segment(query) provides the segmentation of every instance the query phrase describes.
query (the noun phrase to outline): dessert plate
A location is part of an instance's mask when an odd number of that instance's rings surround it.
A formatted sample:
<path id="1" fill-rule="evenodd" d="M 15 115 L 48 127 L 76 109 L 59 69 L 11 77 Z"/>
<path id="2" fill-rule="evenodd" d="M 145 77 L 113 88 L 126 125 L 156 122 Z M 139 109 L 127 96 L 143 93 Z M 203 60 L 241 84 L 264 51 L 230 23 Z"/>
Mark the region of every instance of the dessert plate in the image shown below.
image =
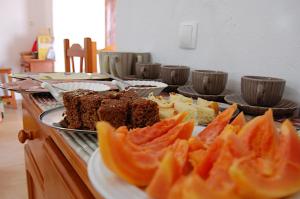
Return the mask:
<path id="1" fill-rule="evenodd" d="M 194 90 L 192 85 L 185 85 L 177 88 L 177 91 L 181 94 L 187 97 L 198 98 L 198 97 L 211 101 L 224 101 L 224 97 L 229 94 L 230 94 L 230 91 L 228 90 L 223 91 L 221 94 L 217 95 L 206 95 L 198 93 Z"/>
<path id="2" fill-rule="evenodd" d="M 41 122 L 42 123 L 50 127 L 54 128 L 58 130 L 70 131 L 74 132 L 91 133 L 96 133 L 96 131 L 90 130 L 71 129 L 69 128 L 64 127 L 59 123 L 64 119 L 65 107 L 63 106 L 59 106 L 54 108 L 53 108 L 43 112 L 40 116 L 39 118 Z"/>
<path id="3" fill-rule="evenodd" d="M 228 95 L 224 98 L 226 102 L 231 104 L 236 103 L 241 111 L 242 111 L 247 114 L 254 115 L 261 115 L 263 114 L 270 108 L 273 110 L 273 113 L 275 117 L 279 117 L 293 114 L 294 111 L 299 107 L 296 103 L 286 99 L 282 99 L 278 104 L 272 107 L 267 107 L 253 106 L 250 105 L 245 102 L 241 95 L 235 94 L 231 94 L 233 95 Z"/>
<path id="4" fill-rule="evenodd" d="M 87 170 L 89 179 L 92 185 L 98 193 L 100 193 L 103 198 L 110 199 L 122 199 L 126 198 L 135 199 L 149 199 L 145 192 L 141 189 L 128 183 L 120 178 L 108 169 L 103 162 L 100 156 L 99 147 L 91 156 L 88 162 Z M 295 195 L 285 198 L 286 199 L 300 199 L 300 193 L 295 194 Z"/>

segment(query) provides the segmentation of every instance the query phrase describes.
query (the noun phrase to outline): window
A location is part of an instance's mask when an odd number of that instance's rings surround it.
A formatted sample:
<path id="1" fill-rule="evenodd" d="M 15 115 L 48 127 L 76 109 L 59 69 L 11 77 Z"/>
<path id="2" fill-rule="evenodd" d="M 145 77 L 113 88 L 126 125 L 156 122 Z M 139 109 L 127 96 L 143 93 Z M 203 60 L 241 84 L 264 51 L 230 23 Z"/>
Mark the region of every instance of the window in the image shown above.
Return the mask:
<path id="1" fill-rule="evenodd" d="M 105 0 L 86 0 L 82 1 L 66 0 L 53 0 L 53 32 L 55 40 L 54 43 L 54 47 L 56 55 L 55 71 L 60 72 L 64 71 L 64 54 L 63 39 L 68 38 L 71 44 L 74 43 L 78 43 L 83 47 L 84 37 L 90 37 L 92 40 L 97 42 L 97 49 L 101 49 L 105 47 Z"/>

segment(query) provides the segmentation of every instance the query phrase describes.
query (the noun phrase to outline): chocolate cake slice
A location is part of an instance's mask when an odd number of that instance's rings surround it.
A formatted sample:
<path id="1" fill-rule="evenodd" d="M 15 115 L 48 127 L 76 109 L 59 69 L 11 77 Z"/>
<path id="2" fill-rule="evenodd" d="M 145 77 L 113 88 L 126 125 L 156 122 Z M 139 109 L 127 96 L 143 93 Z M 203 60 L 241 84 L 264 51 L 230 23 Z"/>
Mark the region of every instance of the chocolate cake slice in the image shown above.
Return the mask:
<path id="1" fill-rule="evenodd" d="M 120 127 L 121 126 L 126 126 L 127 124 L 127 118 L 128 110 L 129 106 L 128 101 L 113 99 L 104 99 L 101 104 L 100 108 L 98 110 L 98 116 L 100 121 L 106 121 L 116 128 Z"/>
<path id="2" fill-rule="evenodd" d="M 141 98 L 136 98 L 138 99 L 133 100 L 130 106 L 131 115 L 130 120 L 130 126 L 133 128 L 143 127 L 152 125 L 160 120 L 159 117 L 159 109 L 157 103 L 153 101 Z"/>
<path id="3" fill-rule="evenodd" d="M 64 123 L 69 128 L 95 130 L 95 123 L 98 121 L 106 121 L 116 128 L 122 126 L 127 126 L 130 128 L 144 127 L 153 124 L 159 120 L 159 115 L 158 106 L 155 102 L 138 97 L 137 93 L 133 91 L 128 91 L 116 92 L 112 91 L 104 92 L 98 92 L 86 90 L 77 90 L 64 93 L 63 99 L 66 110 L 66 115 Z"/>
<path id="4" fill-rule="evenodd" d="M 68 124 L 68 128 L 77 129 L 82 127 L 81 115 L 80 108 L 80 98 L 83 96 L 90 95 L 88 94 L 96 93 L 94 91 L 78 89 L 78 90 L 66 92 L 63 95 L 63 102 L 66 109 L 66 119 Z"/>
<path id="5" fill-rule="evenodd" d="M 82 128 L 91 130 L 95 130 L 95 124 L 98 120 L 98 118 L 97 111 L 101 104 L 101 102 L 105 97 L 105 96 L 99 93 L 94 93 L 96 94 L 91 94 L 80 97 L 80 109 L 82 125 Z"/>

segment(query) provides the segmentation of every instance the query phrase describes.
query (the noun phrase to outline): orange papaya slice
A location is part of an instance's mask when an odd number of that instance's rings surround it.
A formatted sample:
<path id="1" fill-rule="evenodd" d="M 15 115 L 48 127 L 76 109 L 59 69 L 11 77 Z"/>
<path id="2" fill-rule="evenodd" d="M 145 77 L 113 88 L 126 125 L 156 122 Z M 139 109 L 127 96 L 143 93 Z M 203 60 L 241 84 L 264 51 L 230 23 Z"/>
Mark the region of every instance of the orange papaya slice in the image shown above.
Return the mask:
<path id="1" fill-rule="evenodd" d="M 300 191 L 300 139 L 293 125 L 288 120 L 281 125 L 281 132 L 279 136 L 279 144 L 275 148 L 275 153 L 273 153 L 273 158 L 270 158 L 269 153 L 265 156 L 257 156 L 256 154 L 248 156 L 235 160 L 230 169 L 230 174 L 231 176 L 239 186 L 239 190 L 244 197 L 253 198 L 282 198 L 297 192 Z M 267 129 L 272 130 L 269 126 Z M 257 121 L 258 124 L 261 121 Z M 266 148 L 267 151 L 270 148 Z"/>
<path id="2" fill-rule="evenodd" d="M 184 112 L 183 112 L 171 118 L 166 119 L 154 124 L 154 125 L 142 128 L 132 129 L 134 130 L 129 131 L 128 138 L 132 143 L 140 145 L 140 144 L 144 144 L 151 141 L 156 138 L 161 136 L 180 123 L 184 120 L 188 113 Z"/>
<path id="3" fill-rule="evenodd" d="M 126 138 L 126 134 L 120 132 L 116 133 L 114 128 L 110 124 L 106 122 L 98 122 L 96 126 L 98 134 L 99 146 L 102 159 L 106 166 L 115 173 L 121 178 L 130 183 L 139 186 L 145 186 L 149 184 L 159 164 L 158 157 L 154 154 L 143 151 L 138 151 L 133 149 Z"/>
<path id="4" fill-rule="evenodd" d="M 198 134 L 199 139 L 205 143 L 206 145 L 210 145 L 214 140 L 223 130 L 227 124 L 229 124 L 230 121 L 233 115 L 237 108 L 237 106 L 238 105 L 234 104 L 232 105 L 222 112 L 203 130 Z"/>
<path id="5" fill-rule="evenodd" d="M 254 152 L 256 156 L 263 157 L 267 157 L 267 156 L 271 158 L 273 157 L 275 152 L 275 148 L 279 141 L 279 136 L 278 138 L 279 133 L 277 132 L 273 118 L 272 110 L 270 108 L 264 115 L 257 117 L 253 119 L 244 126 L 238 133 L 242 140 L 248 148 L 250 150 Z"/>
<path id="6" fill-rule="evenodd" d="M 196 173 L 204 179 L 207 179 L 210 175 L 211 170 L 213 167 L 216 161 L 219 159 L 220 155 L 224 149 L 224 145 L 231 136 L 232 135 L 236 133 L 236 129 L 234 126 L 228 125 L 227 125 L 222 132 L 214 141 L 205 152 L 200 152 L 202 153 L 198 155 L 199 151 L 190 152 L 190 160 L 193 165 L 195 165 L 194 169 Z"/>
<path id="7" fill-rule="evenodd" d="M 241 112 L 231 123 L 231 125 L 239 127 L 238 128 L 239 131 L 246 123 L 246 120 L 243 112 Z"/>
<path id="8" fill-rule="evenodd" d="M 172 188 L 168 197 L 170 199 L 237 199 L 239 198 L 230 188 L 221 190 L 217 189 L 213 189 L 200 177 L 197 174 L 193 173 L 189 174 L 191 175 L 185 176 L 183 177 L 178 180 Z"/>
<path id="9" fill-rule="evenodd" d="M 144 144 L 140 145 L 142 148 L 146 148 L 152 150 L 156 150 L 156 151 L 167 147 L 174 143 L 177 139 L 184 139 L 186 140 L 190 138 L 192 134 L 194 127 L 194 121 L 192 120 L 185 122 L 177 125 L 168 131 L 168 132 L 161 136 L 151 141 Z"/>
<path id="10" fill-rule="evenodd" d="M 186 163 L 188 150 L 188 142 L 185 140 L 177 140 L 170 148 L 166 153 L 163 158 L 159 166 L 159 167 L 149 185 L 146 190 L 146 191 L 150 197 L 157 199 L 166 199 L 172 186 L 175 182 L 183 173 L 184 168 Z"/>

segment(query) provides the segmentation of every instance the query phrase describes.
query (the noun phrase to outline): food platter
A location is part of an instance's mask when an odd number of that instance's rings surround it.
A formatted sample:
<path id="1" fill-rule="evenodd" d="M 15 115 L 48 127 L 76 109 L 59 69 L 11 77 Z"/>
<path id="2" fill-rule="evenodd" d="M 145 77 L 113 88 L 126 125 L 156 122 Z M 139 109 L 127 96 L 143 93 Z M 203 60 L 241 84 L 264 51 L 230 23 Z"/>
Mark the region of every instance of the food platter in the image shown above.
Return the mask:
<path id="1" fill-rule="evenodd" d="M 63 105 L 44 111 L 43 114 L 42 112 L 39 118 L 41 122 L 42 123 L 48 126 L 58 130 L 61 130 L 73 132 L 92 133 L 96 133 L 96 131 L 92 130 L 74 129 L 64 127 L 60 125 L 60 120 L 61 122 L 64 118 L 65 108 Z M 201 130 L 205 128 L 205 126 L 195 126 L 195 128 L 193 134 L 194 134 L 201 131 Z"/>
<path id="2" fill-rule="evenodd" d="M 101 194 L 104 198 L 109 199 L 122 199 L 126 198 L 137 199 L 149 199 L 146 193 L 141 189 L 128 183 L 120 178 L 108 169 L 103 162 L 100 156 L 99 147 L 91 156 L 88 162 L 87 170 L 89 179 L 91 183 L 97 192 Z M 295 194 L 295 195 L 285 198 L 286 199 L 300 199 L 300 193 Z"/>
<path id="3" fill-rule="evenodd" d="M 119 177 L 108 169 L 102 159 L 101 154 L 98 147 L 91 156 L 88 162 L 87 169 L 89 179 L 92 185 L 97 192 L 101 194 L 104 198 L 111 199 L 136 198 L 145 199 L 149 199 L 149 198 L 144 190 L 130 184 Z M 300 199 L 300 192 L 284 198 L 287 199 Z"/>
<path id="4" fill-rule="evenodd" d="M 70 131 L 73 132 L 92 133 L 96 133 L 96 131 L 89 130 L 85 130 L 75 129 L 66 128 L 60 125 L 60 121 L 62 121 L 64 117 L 63 116 L 64 112 L 65 114 L 65 107 L 63 106 L 59 106 L 54 108 L 53 108 L 43 112 L 40 116 L 39 118 L 41 122 L 42 123 L 48 126 L 58 130 Z"/>

